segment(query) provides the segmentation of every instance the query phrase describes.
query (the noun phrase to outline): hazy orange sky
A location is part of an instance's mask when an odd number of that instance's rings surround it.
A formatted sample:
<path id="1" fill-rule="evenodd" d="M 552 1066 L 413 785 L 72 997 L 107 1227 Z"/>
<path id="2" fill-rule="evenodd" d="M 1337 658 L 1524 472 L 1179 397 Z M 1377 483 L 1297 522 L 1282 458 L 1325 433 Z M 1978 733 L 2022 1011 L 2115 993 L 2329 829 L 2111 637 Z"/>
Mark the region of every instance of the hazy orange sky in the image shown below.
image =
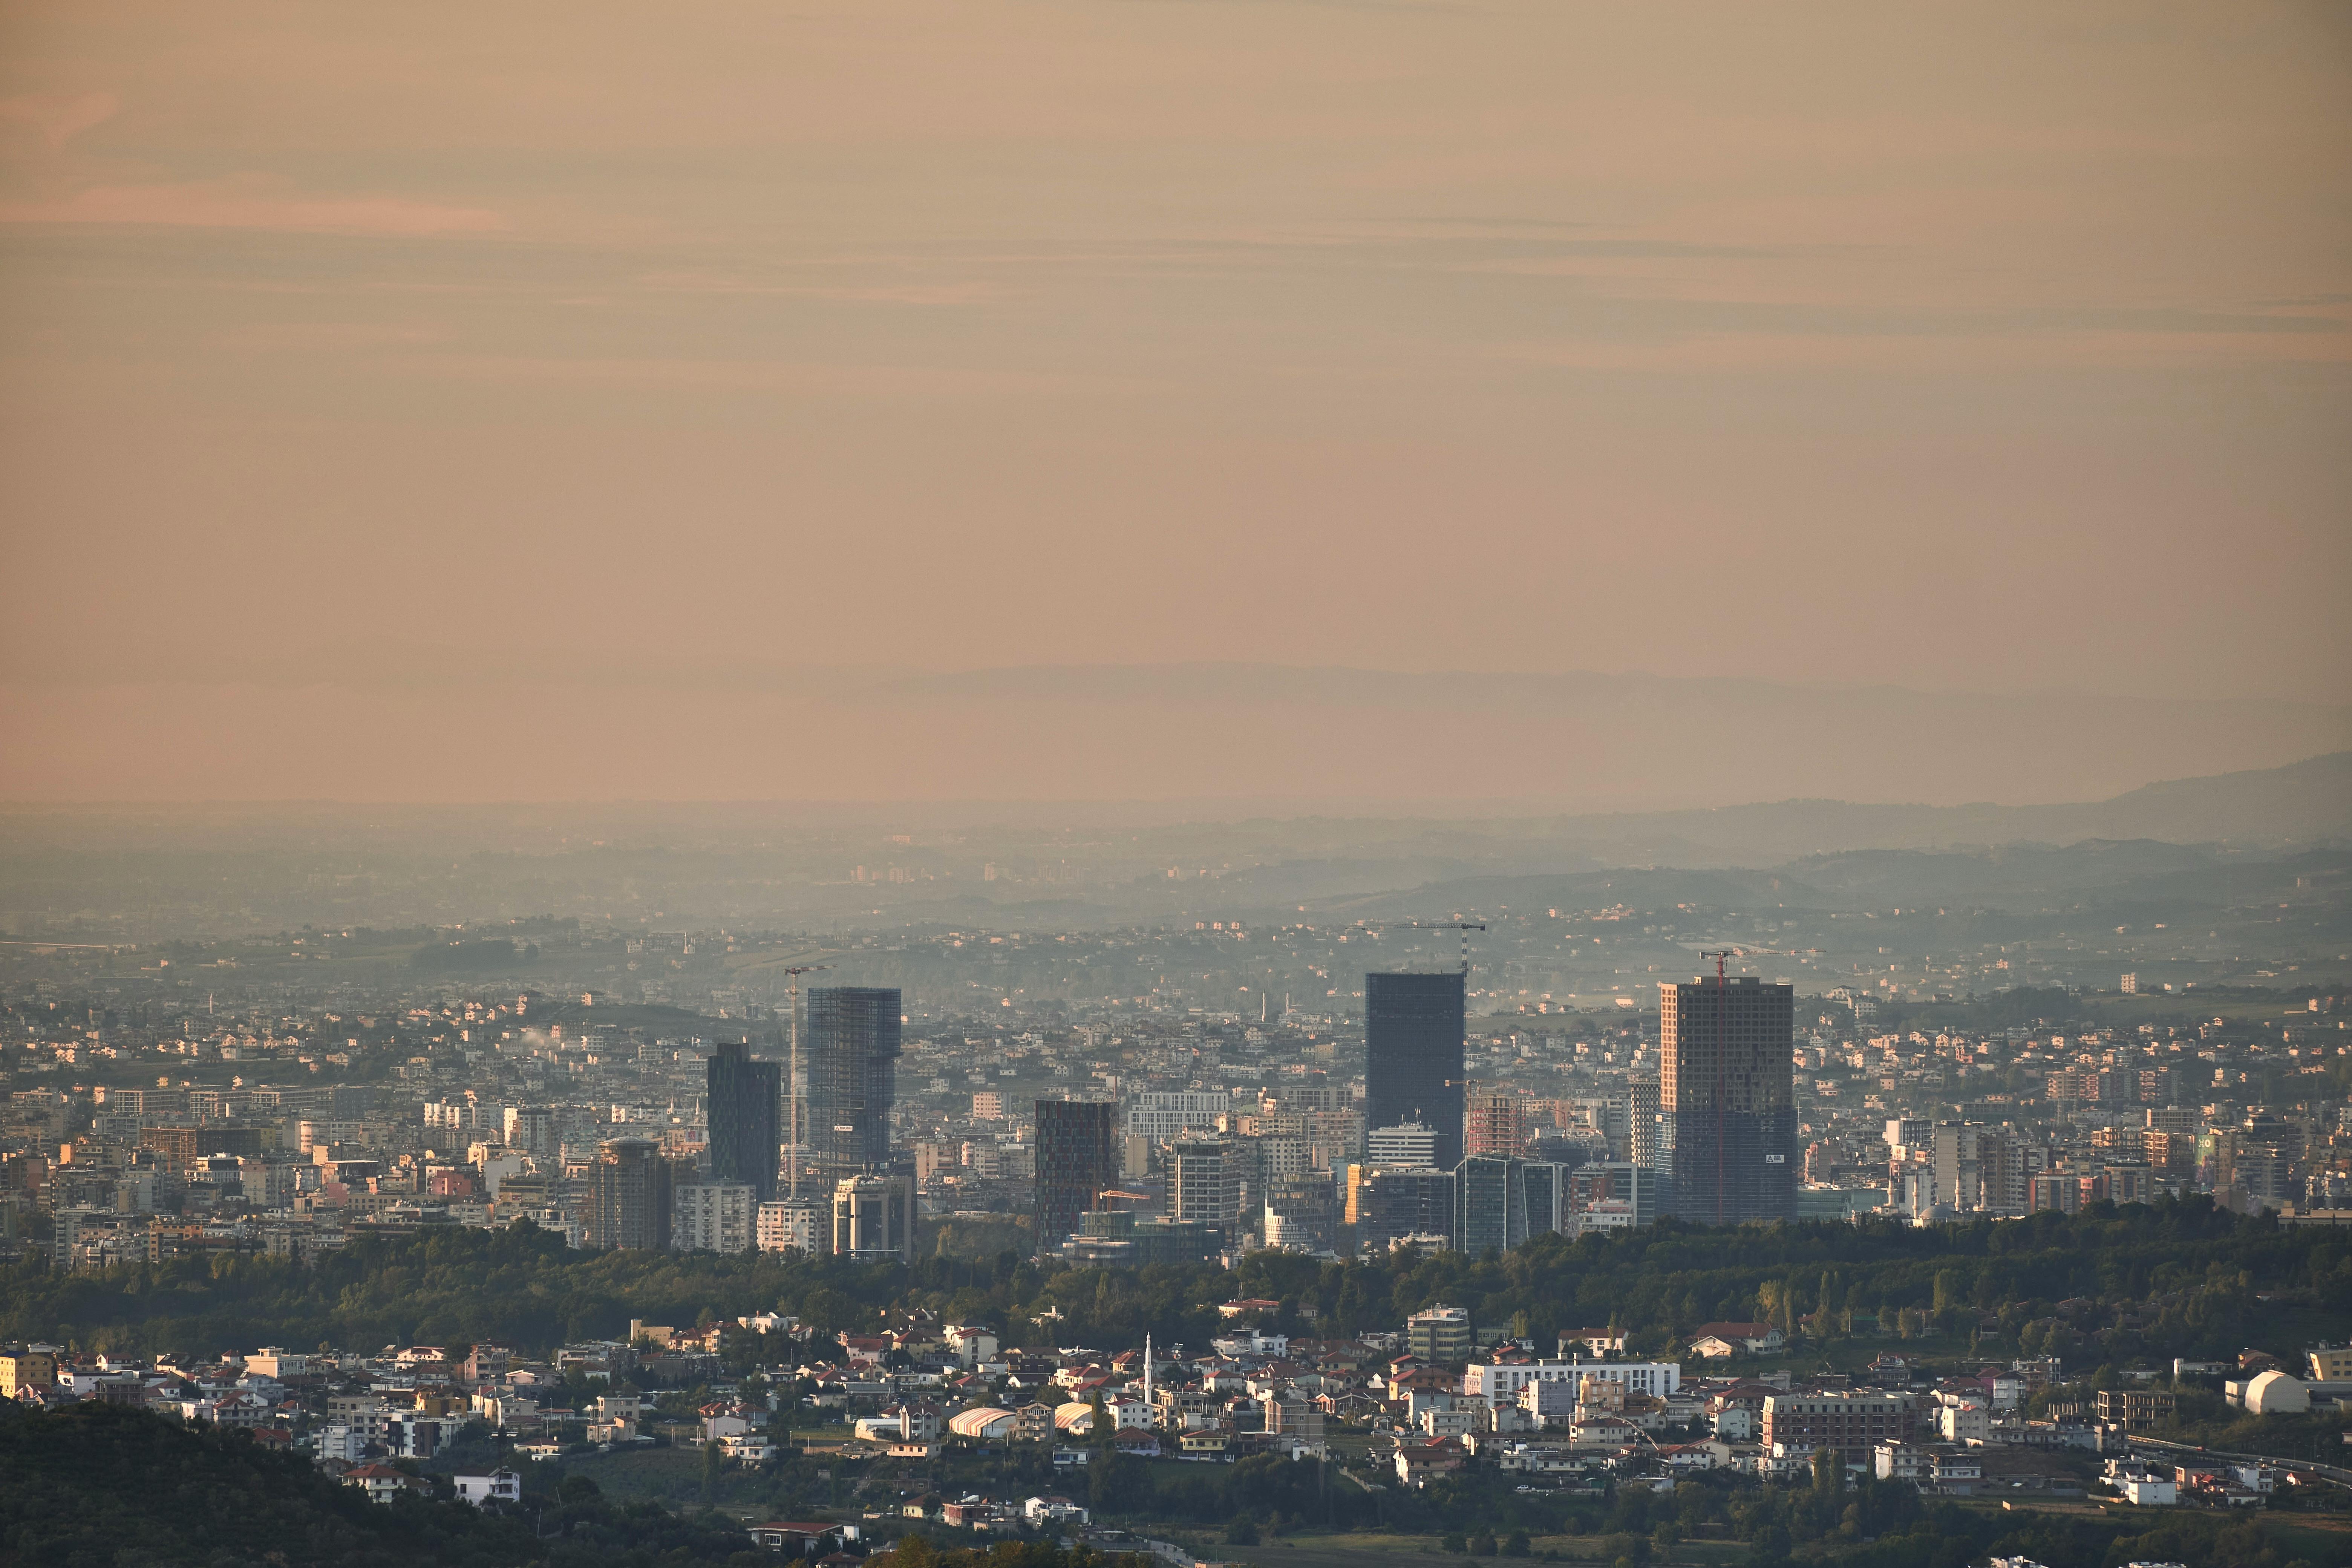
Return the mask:
<path id="1" fill-rule="evenodd" d="M 1630 671 L 2012 693 L 2041 689 L 2342 705 L 2352 664 L 2352 8 L 2242 4 L 1833 5 L 1326 3 L 157 4 L 72 3 L 0 11 L 0 796 L 431 795 L 756 792 L 767 764 L 711 780 L 608 766 L 648 712 L 707 735 L 768 723 L 810 667 L 891 671 L 1221 660 L 1406 670 Z"/>

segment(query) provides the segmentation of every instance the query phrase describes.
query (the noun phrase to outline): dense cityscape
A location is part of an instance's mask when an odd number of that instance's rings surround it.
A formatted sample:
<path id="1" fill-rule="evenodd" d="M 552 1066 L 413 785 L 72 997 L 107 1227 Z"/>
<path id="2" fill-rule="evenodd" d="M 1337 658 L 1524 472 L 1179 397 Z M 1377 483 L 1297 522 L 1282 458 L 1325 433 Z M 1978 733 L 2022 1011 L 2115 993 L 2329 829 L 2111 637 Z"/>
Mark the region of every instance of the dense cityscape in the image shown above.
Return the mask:
<path id="1" fill-rule="evenodd" d="M 2352 4 L 2114 0 L 1931 5 L 1580 0 L 685 0 L 663 5 L 15 0 L 0 12 L 0 1404 L 1 1568 L 2352 1568 Z"/>
<path id="2" fill-rule="evenodd" d="M 1603 905 L 1456 908 L 1415 919 L 1222 918 L 1114 930 L 653 930 L 544 916 L 445 929 L 307 928 L 267 937 L 79 943 L 23 920 L 5 953 L 7 1103 L 0 1248 L 69 1316 L 37 1324 L 28 1303 L 0 1371 L 23 1408 L 136 1407 L 257 1441 L 378 1502 L 440 1495 L 494 1512 L 595 1465 L 609 1485 L 688 1491 L 764 1549 L 866 1555 L 919 1527 L 937 1540 L 1039 1535 L 1211 1561 L 1285 1526 L 1283 1508 L 1192 1502 L 1145 1478 L 1155 1459 L 1327 1465 L 1321 1522 L 1433 1529 L 1456 1550 L 1523 1553 L 1563 1530 L 1612 1531 L 1656 1552 L 1726 1532 L 1768 1556 L 1793 1526 L 1710 1486 L 1821 1489 L 1844 1471 L 1872 1510 L 1987 1495 L 2326 1507 L 2333 1458 L 2230 1424 L 2303 1434 L 2352 1388 L 2335 1247 L 2297 1255 L 2311 1310 L 2216 1322 L 2191 1278 L 2062 1293 L 1944 1271 L 1883 1286 L 1778 1271 L 1714 1295 L 1654 1279 L 1580 1315 L 1577 1285 L 1512 1297 L 1479 1271 L 1531 1248 L 1553 1268 L 1731 1226 L 1759 1237 L 1829 1225 L 1879 1250 L 1989 1223 L 2066 1248 L 2046 1227 L 2178 1212 L 2324 1241 L 2352 1222 L 2351 1054 L 2326 946 L 2343 939 L 2340 856 L 2297 850 L 2231 867 L 2233 898 L 2113 884 L 2046 904 L 1844 907 L 1790 877 L 1763 910 L 1642 896 L 1700 875 L 1619 872 Z M 639 1271 L 564 1318 L 413 1311 L 395 1342 L 262 1342 L 236 1321 L 100 1307 L 110 1280 L 169 1280 L 247 1260 L 367 1295 L 398 1262 L 521 1237 L 537 1268 L 567 1257 Z M 2253 1458 L 2182 1460 L 2180 1443 L 2228 1427 Z M 723 1272 L 653 1285 L 656 1257 Z M 1158 1282 L 1159 1305 L 1097 1282 L 1124 1274 Z"/>

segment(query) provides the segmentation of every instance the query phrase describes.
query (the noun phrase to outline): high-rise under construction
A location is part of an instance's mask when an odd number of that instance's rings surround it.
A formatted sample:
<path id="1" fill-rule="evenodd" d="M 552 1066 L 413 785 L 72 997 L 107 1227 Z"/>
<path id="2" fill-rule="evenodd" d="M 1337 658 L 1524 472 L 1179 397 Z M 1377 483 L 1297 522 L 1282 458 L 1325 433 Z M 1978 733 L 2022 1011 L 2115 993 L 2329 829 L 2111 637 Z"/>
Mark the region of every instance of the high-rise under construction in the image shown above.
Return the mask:
<path id="1" fill-rule="evenodd" d="M 1746 975 L 1660 984 L 1661 1019 L 1657 1165 L 1670 1184 L 1670 1213 L 1704 1225 L 1794 1220 L 1796 1216 L 1795 1123 L 1792 1058 L 1793 987 Z"/>

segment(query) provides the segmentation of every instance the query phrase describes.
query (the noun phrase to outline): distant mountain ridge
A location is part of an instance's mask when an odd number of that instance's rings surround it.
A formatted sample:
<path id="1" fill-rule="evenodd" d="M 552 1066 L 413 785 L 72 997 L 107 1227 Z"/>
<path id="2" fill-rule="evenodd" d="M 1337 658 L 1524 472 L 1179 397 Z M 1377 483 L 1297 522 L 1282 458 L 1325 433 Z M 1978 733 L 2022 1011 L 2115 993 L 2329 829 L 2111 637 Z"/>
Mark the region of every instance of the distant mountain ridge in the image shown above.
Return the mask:
<path id="1" fill-rule="evenodd" d="M 2352 707 L 2272 700 L 2111 697 L 2061 691 L 1996 694 L 1596 672 L 1417 672 L 1237 663 L 1002 668 L 891 679 L 829 692 L 824 711 L 852 727 L 875 721 L 964 751 L 973 795 L 1037 798 L 1011 781 L 1050 771 L 1066 796 L 1099 799 L 1284 799 L 1445 815 L 1479 802 L 1582 812 L 1711 807 L 1744 800 L 1909 800 L 1938 805 L 2101 800 L 2203 768 L 2263 769 L 2352 747 Z"/>
<path id="2" fill-rule="evenodd" d="M 2352 752 L 2336 752 L 2277 767 L 2153 784 L 2100 802 L 2016 806 L 1981 804 L 1946 806 L 1798 800 L 1698 811 L 1580 816 L 1558 819 L 1548 837 L 1610 864 L 1773 866 L 1808 857 L 1874 849 L 1923 849 L 2029 844 L 2067 845 L 2088 840 L 2153 840 L 2169 844 L 2284 845 L 2352 840 Z"/>

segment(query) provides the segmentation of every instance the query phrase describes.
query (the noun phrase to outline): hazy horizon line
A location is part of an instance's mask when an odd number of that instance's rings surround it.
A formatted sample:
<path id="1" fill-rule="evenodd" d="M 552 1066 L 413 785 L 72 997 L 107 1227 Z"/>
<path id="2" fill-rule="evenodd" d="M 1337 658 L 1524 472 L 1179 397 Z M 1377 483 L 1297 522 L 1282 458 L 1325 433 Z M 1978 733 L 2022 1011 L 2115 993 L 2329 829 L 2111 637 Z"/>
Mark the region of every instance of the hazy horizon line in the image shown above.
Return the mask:
<path id="1" fill-rule="evenodd" d="M 2352 711 L 2352 702 L 2247 691 L 2209 695 L 2111 686 L 2048 684 L 1998 686 L 1820 679 L 1738 671 L 1677 674 L 1640 667 L 1431 665 L 1420 667 L 1344 662 L 1304 663 L 1277 658 L 1203 658 L 1035 660 L 948 665 L 740 660 L 712 653 L 708 658 L 621 658 L 607 661 L 549 656 L 541 663 L 529 650 L 394 647 L 393 660 L 415 660 L 421 668 L 348 668 L 325 676 L 274 659 L 229 660 L 212 671 L 149 673 L 25 667 L 0 672 L 0 688 L 82 689 L 252 687 L 266 689 L 427 689 L 463 681 L 470 685 L 634 688 L 681 686 L 768 689 L 769 682 L 791 677 L 819 677 L 856 683 L 835 692 L 784 693 L 819 701 L 919 683 L 977 677 L 1093 673 L 1259 672 L 1297 676 L 1338 675 L 1407 679 L 1607 680 L 1678 686 L 1741 686 L 1830 694 L 1882 693 L 2004 700 L 2056 699 Z"/>
<path id="2" fill-rule="evenodd" d="M 1942 804 L 1918 800 L 1869 800 L 1816 795 L 1736 800 L 1712 805 L 1550 809 L 1540 796 L 1364 796 L 1223 795 L 1206 794 L 1160 796 L 845 797 L 730 796 L 492 797 L 472 800 L 424 801 L 389 797 L 263 796 L 189 800 L 155 797 L 54 799 L 0 797 L 0 816 L 114 811 L 215 813 L 295 808 L 439 813 L 493 811 L 581 811 L 637 808 L 722 810 L 743 809 L 840 812 L 898 810 L 929 812 L 1017 808 L 1024 811 L 1132 809 L 1216 805 L 1315 808 L 1282 820 L 1444 821 L 1446 817 L 1423 812 L 1386 812 L 1376 808 L 1413 805 L 1447 808 L 1486 819 L 1511 821 L 1510 809 L 1525 807 L 1525 820 L 1606 819 L 1655 816 L 1710 815 L 1790 807 L 1835 807 L 1870 811 L 2015 812 L 2108 805 L 2150 789 L 2284 772 L 2352 756 L 2352 749 L 2316 752 L 2279 765 L 2158 779 L 2109 796 L 2019 803 L 1983 800 Z"/>

